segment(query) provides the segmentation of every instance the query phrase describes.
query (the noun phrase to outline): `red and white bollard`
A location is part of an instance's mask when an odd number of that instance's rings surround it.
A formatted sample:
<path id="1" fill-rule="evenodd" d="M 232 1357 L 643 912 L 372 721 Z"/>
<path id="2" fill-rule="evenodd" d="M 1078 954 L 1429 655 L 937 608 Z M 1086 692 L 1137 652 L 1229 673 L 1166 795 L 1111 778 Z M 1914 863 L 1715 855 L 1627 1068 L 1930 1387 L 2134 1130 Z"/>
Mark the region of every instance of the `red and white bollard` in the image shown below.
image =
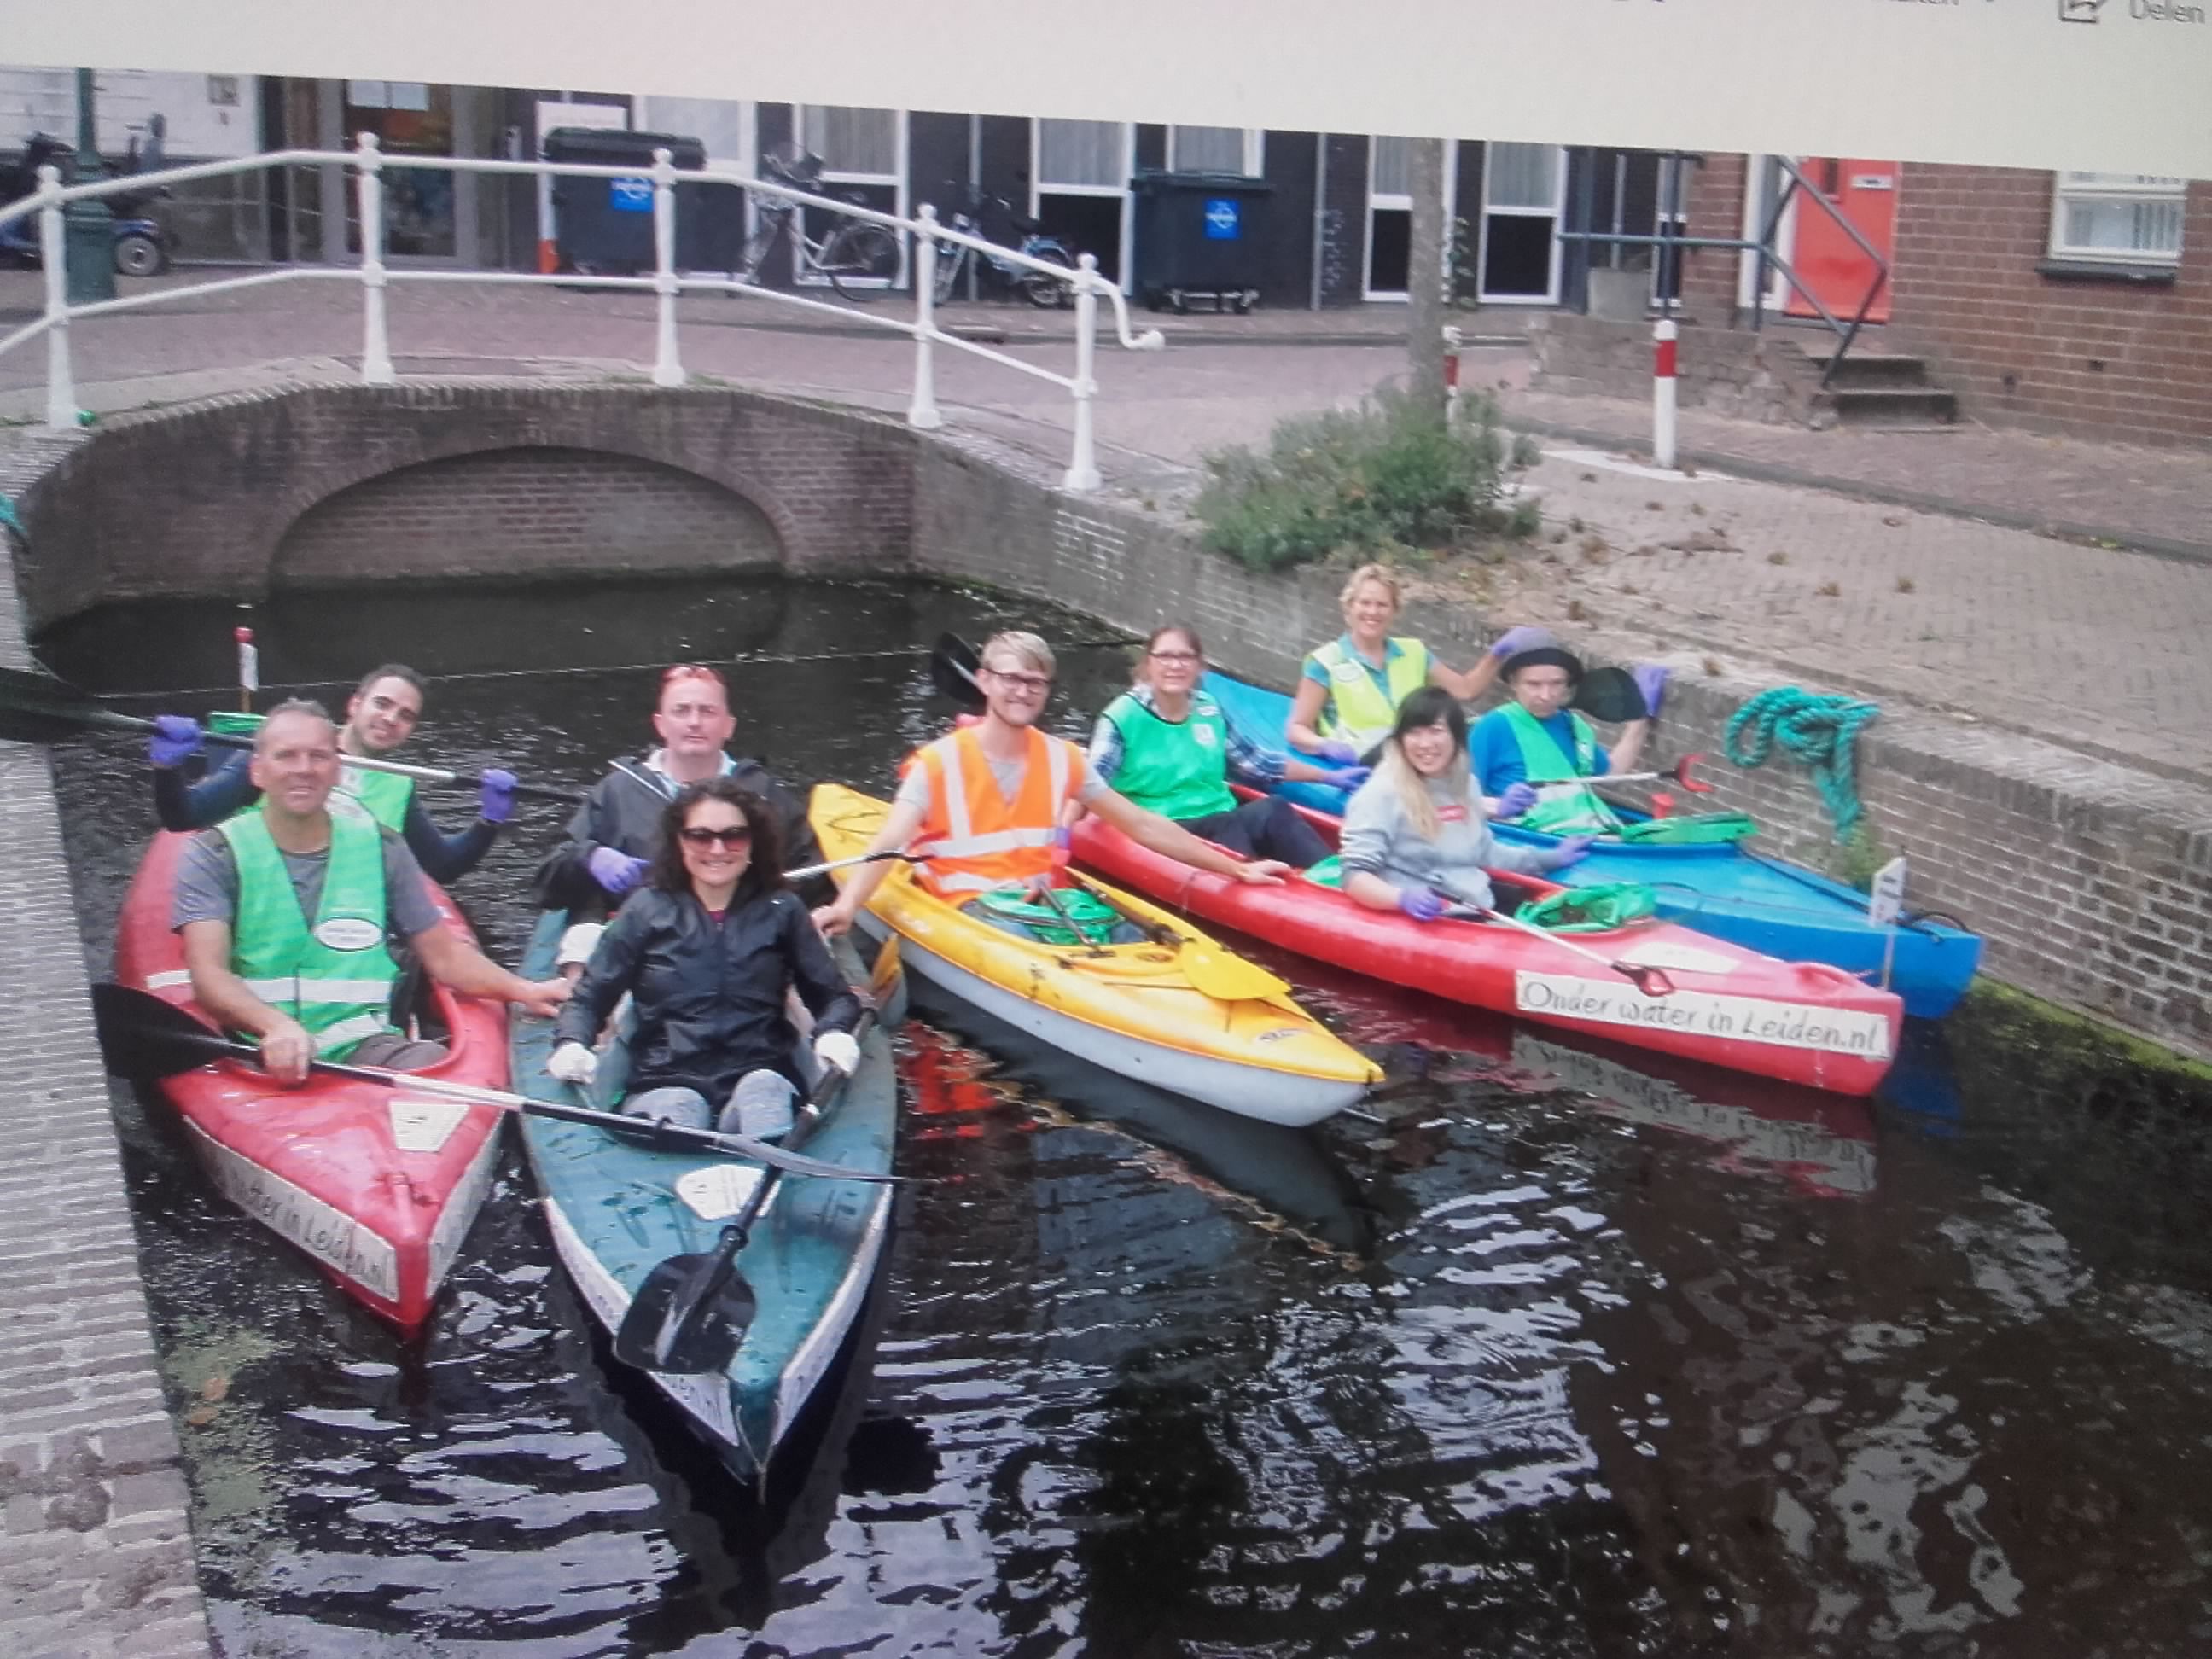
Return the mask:
<path id="1" fill-rule="evenodd" d="M 1446 326 L 1443 331 L 1444 343 L 1443 367 L 1447 400 L 1447 423 L 1456 423 L 1461 392 L 1460 356 L 1462 341 L 1462 331 L 1456 326 Z"/>
<path id="2" fill-rule="evenodd" d="M 1654 325 L 1654 464 L 1662 469 L 1673 470 L 1676 464 L 1676 410 L 1677 325 L 1670 319 L 1661 319 Z"/>

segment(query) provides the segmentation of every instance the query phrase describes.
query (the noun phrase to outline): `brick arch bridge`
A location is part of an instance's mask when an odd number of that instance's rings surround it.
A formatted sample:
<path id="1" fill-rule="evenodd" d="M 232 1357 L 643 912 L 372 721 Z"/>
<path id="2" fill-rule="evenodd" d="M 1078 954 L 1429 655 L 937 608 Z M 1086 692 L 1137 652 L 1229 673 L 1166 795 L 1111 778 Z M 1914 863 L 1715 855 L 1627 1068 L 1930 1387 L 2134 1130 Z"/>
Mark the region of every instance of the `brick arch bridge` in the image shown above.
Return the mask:
<path id="1" fill-rule="evenodd" d="M 49 620 L 105 599 L 174 592 L 257 597 L 279 586 L 340 586 L 392 578 L 440 580 L 780 568 L 811 573 L 898 570 L 908 565 L 914 520 L 915 442 L 903 428 L 869 416 L 725 389 L 465 381 L 378 387 L 311 386 L 232 396 L 111 420 L 47 477 L 29 502 L 34 555 L 25 574 L 33 614 Z"/>

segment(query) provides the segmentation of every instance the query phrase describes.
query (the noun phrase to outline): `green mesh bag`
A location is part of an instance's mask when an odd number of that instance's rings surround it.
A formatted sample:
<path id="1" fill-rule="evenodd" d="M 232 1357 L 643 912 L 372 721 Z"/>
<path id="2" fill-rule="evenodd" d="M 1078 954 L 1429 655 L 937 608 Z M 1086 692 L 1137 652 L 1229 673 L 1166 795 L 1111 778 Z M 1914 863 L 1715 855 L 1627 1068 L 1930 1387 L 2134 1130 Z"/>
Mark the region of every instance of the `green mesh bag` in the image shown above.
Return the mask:
<path id="1" fill-rule="evenodd" d="M 1528 903 L 1516 913 L 1517 920 L 1552 931 L 1565 933 L 1609 931 L 1656 915 L 1657 897 L 1654 889 L 1638 883 L 1618 883 L 1565 889 L 1546 899 Z"/>
<path id="2" fill-rule="evenodd" d="M 1621 842 L 1647 845 L 1701 845 L 1737 842 L 1758 832 L 1758 823 L 1747 814 L 1735 810 L 1628 822 L 1618 833 Z"/>
<path id="3" fill-rule="evenodd" d="M 1078 936 L 1052 906 L 1024 897 L 1020 890 L 986 891 L 975 903 L 992 921 L 1015 925 L 1010 931 L 1018 931 L 1042 943 L 1057 946 L 1110 945 L 1121 916 L 1109 904 L 1082 888 L 1055 889 L 1060 905 L 1081 933 Z"/>

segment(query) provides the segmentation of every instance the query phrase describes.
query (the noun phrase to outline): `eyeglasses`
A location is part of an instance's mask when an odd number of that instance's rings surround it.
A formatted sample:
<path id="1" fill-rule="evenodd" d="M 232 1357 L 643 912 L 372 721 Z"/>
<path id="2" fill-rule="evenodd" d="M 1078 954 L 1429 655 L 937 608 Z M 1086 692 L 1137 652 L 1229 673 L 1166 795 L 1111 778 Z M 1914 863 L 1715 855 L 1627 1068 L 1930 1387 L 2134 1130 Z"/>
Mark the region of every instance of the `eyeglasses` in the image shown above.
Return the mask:
<path id="1" fill-rule="evenodd" d="M 732 848 L 749 845 L 754 833 L 748 824 L 720 828 L 685 827 L 679 830 L 679 836 L 686 843 L 702 849 L 718 844 Z"/>
<path id="2" fill-rule="evenodd" d="M 716 670 L 703 664 L 684 663 L 671 666 L 664 672 L 661 683 L 664 687 L 681 680 L 690 678 L 703 679 L 726 689 L 723 676 Z"/>
<path id="3" fill-rule="evenodd" d="M 1009 688 L 1026 694 L 1042 696 L 1048 692 L 1053 684 L 1052 677 L 1009 672 L 988 667 L 983 671 Z"/>
<path id="4" fill-rule="evenodd" d="M 1172 664 L 1183 664 L 1194 663 L 1200 659 L 1199 653 L 1185 650 L 1153 650 L 1149 654 L 1155 660 Z"/>

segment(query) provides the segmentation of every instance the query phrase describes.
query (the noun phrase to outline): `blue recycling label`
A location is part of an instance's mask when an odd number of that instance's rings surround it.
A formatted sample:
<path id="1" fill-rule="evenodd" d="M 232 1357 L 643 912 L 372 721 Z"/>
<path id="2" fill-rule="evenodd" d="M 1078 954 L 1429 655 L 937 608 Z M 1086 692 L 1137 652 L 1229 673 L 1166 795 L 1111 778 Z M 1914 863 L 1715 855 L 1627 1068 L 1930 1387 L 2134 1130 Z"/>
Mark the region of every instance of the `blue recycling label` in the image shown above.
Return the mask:
<path id="1" fill-rule="evenodd" d="M 1241 234 L 1241 204 L 1235 198 L 1207 198 L 1204 207 L 1206 237 L 1210 240 L 1237 240 Z"/>
<path id="2" fill-rule="evenodd" d="M 610 205 L 612 210 L 631 212 L 651 212 L 653 209 L 653 186 L 650 177 L 619 177 L 610 181 Z"/>

